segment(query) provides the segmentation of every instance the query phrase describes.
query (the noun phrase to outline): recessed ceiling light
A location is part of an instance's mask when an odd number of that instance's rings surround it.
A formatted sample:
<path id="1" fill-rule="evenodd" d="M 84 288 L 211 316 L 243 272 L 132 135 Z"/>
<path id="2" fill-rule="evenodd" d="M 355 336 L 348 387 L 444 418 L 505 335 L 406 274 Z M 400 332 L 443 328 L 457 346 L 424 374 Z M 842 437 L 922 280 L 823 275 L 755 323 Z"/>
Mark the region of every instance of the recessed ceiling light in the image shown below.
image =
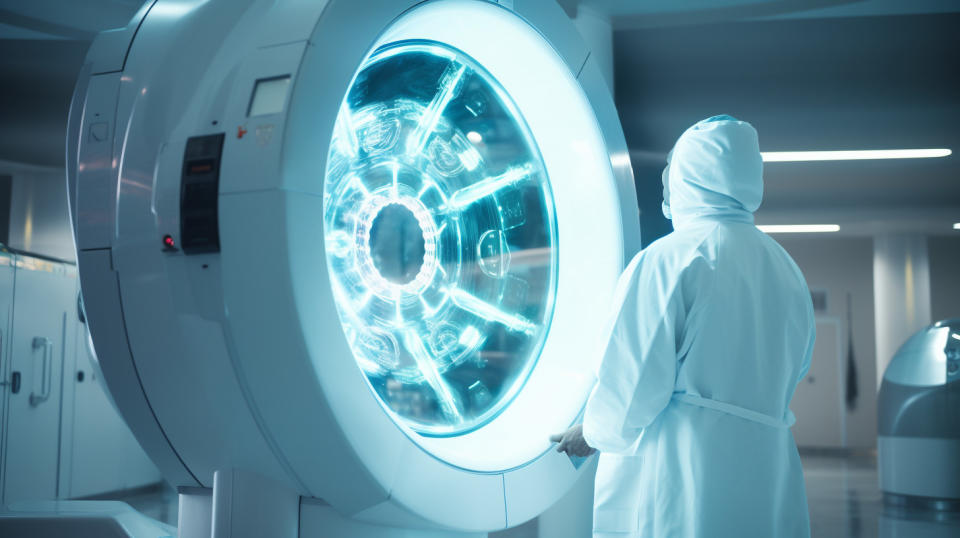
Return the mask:
<path id="1" fill-rule="evenodd" d="M 814 233 L 837 232 L 840 230 L 840 226 L 835 224 L 805 224 L 803 225 L 758 225 L 757 228 L 764 232 L 769 234 L 776 233 Z"/>
<path id="2" fill-rule="evenodd" d="M 848 160 L 899 159 L 930 158 L 945 157 L 952 154 L 952 150 L 944 148 L 933 148 L 931 149 L 905 149 L 883 150 L 833 151 L 797 151 L 775 152 L 761 152 L 764 162 L 794 162 L 817 161 Z"/>
<path id="3" fill-rule="evenodd" d="M 960 230 L 960 222 L 953 224 L 953 229 L 956 230 Z"/>
<path id="4" fill-rule="evenodd" d="M 475 131 L 471 131 L 466 134 L 469 141 L 475 144 L 479 144 L 484 140 L 481 134 Z"/>

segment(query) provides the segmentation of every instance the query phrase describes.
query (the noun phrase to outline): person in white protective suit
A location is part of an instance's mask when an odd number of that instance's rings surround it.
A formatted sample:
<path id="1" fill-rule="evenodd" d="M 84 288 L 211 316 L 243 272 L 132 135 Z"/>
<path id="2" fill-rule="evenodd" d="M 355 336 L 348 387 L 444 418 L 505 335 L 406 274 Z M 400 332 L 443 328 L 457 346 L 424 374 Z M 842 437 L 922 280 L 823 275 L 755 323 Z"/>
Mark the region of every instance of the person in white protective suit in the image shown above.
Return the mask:
<path id="1" fill-rule="evenodd" d="M 583 423 L 553 438 L 559 450 L 576 456 L 601 451 L 596 480 L 594 520 L 594 537 L 808 537 L 810 527 L 801 463 L 790 427 L 795 419 L 788 407 L 796 386 L 808 370 L 814 342 L 814 320 L 810 296 L 801 272 L 783 248 L 754 226 L 753 214 L 762 200 L 762 163 L 756 131 L 751 125 L 728 116 L 717 116 L 697 123 L 684 132 L 669 155 L 664 175 L 664 214 L 673 221 L 674 231 L 639 253 L 623 272 L 615 298 L 615 309 L 596 384 L 586 406 Z"/>

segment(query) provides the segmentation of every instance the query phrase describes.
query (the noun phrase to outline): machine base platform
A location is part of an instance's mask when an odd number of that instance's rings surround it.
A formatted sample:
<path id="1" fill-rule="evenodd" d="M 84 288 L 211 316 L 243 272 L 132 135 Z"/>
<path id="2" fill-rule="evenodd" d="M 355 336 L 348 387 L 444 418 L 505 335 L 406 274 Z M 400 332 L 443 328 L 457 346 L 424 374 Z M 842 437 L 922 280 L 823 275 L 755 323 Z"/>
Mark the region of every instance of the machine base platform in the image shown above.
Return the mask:
<path id="1" fill-rule="evenodd" d="M 34 501 L 16 503 L 0 508 L 0 536 L 33 536 L 47 538 L 176 538 L 177 529 L 141 514 L 125 503 L 117 501 Z"/>
<path id="2" fill-rule="evenodd" d="M 930 514 L 937 520 L 955 520 L 960 521 L 960 499 L 928 497 L 900 494 L 888 492 L 883 492 L 883 499 L 885 511 L 895 513 L 899 511 L 914 513 L 921 512 Z"/>

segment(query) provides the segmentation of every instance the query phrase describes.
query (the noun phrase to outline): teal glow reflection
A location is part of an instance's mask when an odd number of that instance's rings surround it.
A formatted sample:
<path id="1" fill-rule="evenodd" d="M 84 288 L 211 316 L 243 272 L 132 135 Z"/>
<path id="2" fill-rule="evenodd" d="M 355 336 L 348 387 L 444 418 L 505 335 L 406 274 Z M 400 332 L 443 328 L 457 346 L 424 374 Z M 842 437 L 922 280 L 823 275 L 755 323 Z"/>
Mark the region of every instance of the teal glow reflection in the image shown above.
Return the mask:
<path id="1" fill-rule="evenodd" d="M 538 357 L 552 317 L 557 274 L 556 229 L 552 196 L 541 156 L 521 115 L 493 77 L 464 53 L 437 43 L 403 42 L 380 49 L 362 64 L 340 110 L 329 153 L 324 192 L 324 229 L 327 258 L 343 326 L 356 360 L 383 405 L 393 417 L 425 435 L 458 435 L 482 426 L 503 409 L 522 386 Z"/>

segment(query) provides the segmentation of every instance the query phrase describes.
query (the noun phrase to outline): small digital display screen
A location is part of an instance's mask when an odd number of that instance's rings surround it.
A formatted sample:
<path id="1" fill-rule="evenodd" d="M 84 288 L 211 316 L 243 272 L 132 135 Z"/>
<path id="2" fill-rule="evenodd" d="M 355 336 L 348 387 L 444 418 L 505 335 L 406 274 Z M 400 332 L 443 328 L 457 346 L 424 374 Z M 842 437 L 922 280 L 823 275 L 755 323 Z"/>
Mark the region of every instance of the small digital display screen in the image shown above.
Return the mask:
<path id="1" fill-rule="evenodd" d="M 248 116 L 259 116 L 279 113 L 283 111 L 290 79 L 289 74 L 285 76 L 256 80 L 248 112 Z"/>

